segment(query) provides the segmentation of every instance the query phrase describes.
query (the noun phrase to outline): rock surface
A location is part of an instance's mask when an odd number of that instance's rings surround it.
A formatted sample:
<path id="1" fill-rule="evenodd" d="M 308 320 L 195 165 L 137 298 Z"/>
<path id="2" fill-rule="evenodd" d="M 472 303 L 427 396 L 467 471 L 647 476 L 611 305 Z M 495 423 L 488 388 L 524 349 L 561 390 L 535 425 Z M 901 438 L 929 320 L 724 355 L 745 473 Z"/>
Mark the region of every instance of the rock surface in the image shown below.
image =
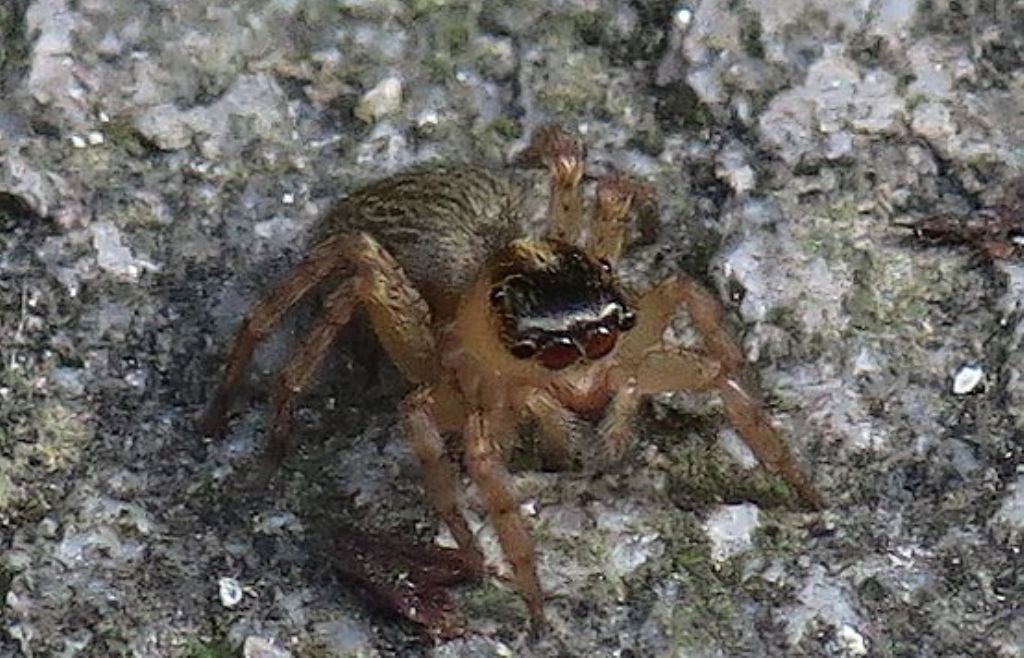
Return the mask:
<path id="1" fill-rule="evenodd" d="M 1024 171 L 1024 7 L 1017 3 L 908 2 L 838 3 L 815 0 L 560 2 L 248 0 L 230 3 L 105 0 L 9 0 L 0 5 L 0 436 L 0 656 L 738 656 L 1024 656 L 1024 411 L 1024 275 L 1020 262 L 992 263 L 969 249 L 921 246 L 896 224 L 934 214 L 962 216 L 997 204 L 1003 185 Z M 411 626 L 372 611 L 330 568 L 332 531 L 348 525 L 393 531 L 426 542 L 440 533 L 396 417 L 403 386 L 394 370 L 353 349 L 340 349 L 299 414 L 304 447 L 263 492 L 240 489 L 265 436 L 266 394 L 313 310 L 296 314 L 258 353 L 250 388 L 224 441 L 208 441 L 193 429 L 239 317 L 301 255 L 304 231 L 331 202 L 356 186 L 407 165 L 443 158 L 502 163 L 535 127 L 550 120 L 584 134 L 591 161 L 648 178 L 661 192 L 660 218 L 629 252 L 621 276 L 639 289 L 680 268 L 707 282 L 728 304 L 776 421 L 831 503 L 821 515 L 797 511 L 780 483 L 750 464 L 712 396 L 662 395 L 645 410 L 637 448 L 611 473 L 539 473 L 525 457 L 514 476 L 537 540 L 551 629 L 532 639 L 520 598 L 495 578 L 457 592 L 475 633 L 435 647 Z M 487 555 L 501 556 L 474 489 L 465 499 Z"/>

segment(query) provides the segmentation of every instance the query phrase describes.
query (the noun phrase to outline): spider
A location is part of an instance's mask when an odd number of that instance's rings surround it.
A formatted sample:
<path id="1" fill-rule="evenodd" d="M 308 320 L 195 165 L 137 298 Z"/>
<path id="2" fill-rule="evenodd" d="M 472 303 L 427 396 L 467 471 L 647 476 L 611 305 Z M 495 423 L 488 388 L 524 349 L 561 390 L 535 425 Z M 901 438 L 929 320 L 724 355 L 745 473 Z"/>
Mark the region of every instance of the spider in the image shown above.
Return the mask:
<path id="1" fill-rule="evenodd" d="M 518 164 L 549 169 L 548 234 L 539 238 L 523 237 L 524 190 L 503 170 L 467 165 L 434 165 L 391 176 L 356 191 L 329 210 L 315 227 L 308 257 L 250 312 L 238 331 L 221 379 L 201 424 L 211 436 L 224 430 L 231 400 L 256 346 L 292 307 L 316 289 L 331 282 L 322 311 L 281 374 L 273 397 L 266 459 L 276 464 L 292 450 L 292 417 L 299 396 L 309 387 L 324 357 L 358 308 L 364 309 L 381 344 L 413 389 L 402 403 L 404 433 L 421 465 L 426 494 L 470 565 L 483 570 L 483 556 L 458 505 L 458 472 L 448 455 L 445 434 L 462 432 L 464 467 L 478 487 L 533 624 L 543 624 L 543 597 L 536 570 L 534 545 L 504 462 L 524 422 L 535 421 L 540 430 L 542 452 L 558 464 L 570 458 L 581 418 L 595 420 L 607 458 L 620 458 L 634 439 L 632 428 L 643 396 L 666 391 L 717 391 L 731 423 L 765 467 L 781 475 L 809 508 L 820 509 L 825 504 L 771 424 L 746 379 L 744 356 L 724 324 L 724 309 L 714 295 L 680 272 L 639 296 L 626 292 L 613 273 L 624 247 L 631 218 L 655 204 L 653 188 L 616 173 L 598 177 L 586 240 L 584 234 L 584 154 L 582 144 L 555 125 L 537 129 Z M 681 305 L 702 337 L 702 350 L 668 344 L 662 337 Z"/>

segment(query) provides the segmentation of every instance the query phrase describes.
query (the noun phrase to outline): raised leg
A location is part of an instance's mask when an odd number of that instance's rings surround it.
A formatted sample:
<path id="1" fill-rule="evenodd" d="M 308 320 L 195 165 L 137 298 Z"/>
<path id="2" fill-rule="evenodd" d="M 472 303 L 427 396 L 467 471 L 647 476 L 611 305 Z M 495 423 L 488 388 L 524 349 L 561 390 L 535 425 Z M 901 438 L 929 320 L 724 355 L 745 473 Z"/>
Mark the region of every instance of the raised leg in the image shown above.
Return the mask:
<path id="1" fill-rule="evenodd" d="M 518 589 L 525 600 L 532 621 L 536 628 L 542 626 L 544 621 L 541 589 L 537 575 L 534 543 L 518 508 L 518 502 L 512 491 L 510 479 L 502 458 L 502 435 L 516 429 L 500 415 L 475 412 L 468 417 L 465 431 L 467 468 L 482 494 L 505 555 L 511 564 Z"/>
<path id="2" fill-rule="evenodd" d="M 591 230 L 587 251 L 593 256 L 615 263 L 620 257 L 626 242 L 626 238 L 630 222 L 637 211 L 655 211 L 657 206 L 654 188 L 616 173 L 600 178 L 597 183 L 596 200 L 591 221 Z"/>
<path id="3" fill-rule="evenodd" d="M 221 379 L 204 415 L 200 421 L 199 429 L 209 436 L 223 433 L 231 401 L 248 366 L 255 348 L 277 324 L 285 313 L 328 277 L 346 265 L 346 246 L 343 240 L 331 240 L 323 243 L 314 249 L 310 258 L 301 265 L 267 297 L 262 300 L 249 312 L 237 333 Z"/>
<path id="4" fill-rule="evenodd" d="M 820 510 L 825 506 L 823 498 L 803 473 L 795 458 L 772 425 L 749 381 L 742 352 L 727 329 L 724 308 L 713 295 L 694 281 L 682 275 L 676 275 L 657 286 L 641 298 L 637 304 L 638 325 L 623 340 L 620 355 L 624 368 L 638 368 L 637 380 L 647 392 L 713 387 L 722 397 L 727 415 L 739 434 L 765 467 L 783 477 L 793 488 L 807 507 Z M 684 304 L 692 322 L 701 334 L 707 356 L 717 364 L 717 374 L 710 362 L 700 360 L 695 353 L 676 349 L 674 358 L 669 349 L 653 347 L 662 345 L 661 337 L 680 303 Z M 704 369 L 694 373 L 693 366 Z M 678 361 L 674 368 L 672 358 Z"/>
<path id="5" fill-rule="evenodd" d="M 576 139 L 556 126 L 546 126 L 539 129 L 533 134 L 530 146 L 520 155 L 519 160 L 526 165 L 543 164 L 550 171 L 549 225 L 550 237 L 569 243 L 574 243 L 578 240 L 582 226 L 583 191 L 581 183 L 584 171 L 584 149 Z"/>
<path id="6" fill-rule="evenodd" d="M 434 417 L 435 402 L 432 387 L 424 387 L 410 394 L 404 402 L 404 426 L 406 435 L 422 467 L 425 491 L 436 510 L 451 532 L 468 563 L 481 571 L 483 567 L 483 556 L 458 505 L 456 484 L 458 475 L 447 457 L 443 440 Z"/>

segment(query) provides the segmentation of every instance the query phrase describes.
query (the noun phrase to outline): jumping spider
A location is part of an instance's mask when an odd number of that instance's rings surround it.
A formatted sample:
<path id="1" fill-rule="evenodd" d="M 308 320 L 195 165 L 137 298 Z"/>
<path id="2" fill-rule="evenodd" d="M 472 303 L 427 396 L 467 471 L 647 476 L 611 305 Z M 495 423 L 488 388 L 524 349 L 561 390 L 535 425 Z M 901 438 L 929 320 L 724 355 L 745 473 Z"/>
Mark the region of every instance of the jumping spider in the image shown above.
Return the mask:
<path id="1" fill-rule="evenodd" d="M 403 403 L 404 432 L 422 465 L 426 493 L 468 562 L 481 570 L 483 557 L 458 506 L 456 467 L 449 461 L 444 434 L 462 431 L 465 466 L 481 493 L 534 624 L 543 622 L 542 595 L 535 567 L 535 550 L 504 463 L 524 421 L 534 419 L 541 430 L 543 452 L 563 461 L 572 453 L 578 417 L 597 419 L 607 456 L 620 457 L 632 441 L 634 417 L 644 396 L 665 391 L 718 391 L 731 423 L 763 464 L 786 480 L 809 508 L 822 508 L 823 501 L 775 430 L 745 379 L 744 356 L 725 326 L 723 308 L 714 295 L 680 272 L 638 297 L 626 292 L 614 274 L 633 212 L 655 202 L 652 188 L 615 174 L 598 177 L 588 237 L 582 248 L 584 162 L 582 146 L 558 128 L 538 130 L 520 161 L 550 170 L 549 233 L 540 239 L 522 237 L 524 191 L 502 172 L 476 166 L 435 166 L 402 173 L 359 189 L 330 210 L 317 225 L 308 257 L 249 313 L 238 332 L 221 381 L 204 418 L 203 429 L 211 434 L 223 431 L 230 402 L 256 346 L 295 304 L 326 282 L 341 280 L 327 295 L 322 312 L 281 374 L 273 400 L 267 456 L 276 463 L 292 449 L 292 411 L 344 326 L 361 305 L 387 353 L 414 388 Z M 662 337 L 681 304 L 704 341 L 700 350 L 667 344 Z"/>

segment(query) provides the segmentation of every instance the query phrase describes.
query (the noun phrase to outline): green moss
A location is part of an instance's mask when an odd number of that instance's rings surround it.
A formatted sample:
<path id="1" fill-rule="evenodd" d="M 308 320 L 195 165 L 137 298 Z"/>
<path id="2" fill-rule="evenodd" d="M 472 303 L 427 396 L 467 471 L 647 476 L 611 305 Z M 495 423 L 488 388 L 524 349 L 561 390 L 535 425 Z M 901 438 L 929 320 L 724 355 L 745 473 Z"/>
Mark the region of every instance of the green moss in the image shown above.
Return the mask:
<path id="1" fill-rule="evenodd" d="M 765 48 L 762 40 L 763 34 L 760 17 L 756 12 L 748 8 L 740 11 L 740 33 L 739 37 L 744 51 L 748 56 L 758 59 L 763 59 L 765 55 Z"/>
<path id="2" fill-rule="evenodd" d="M 32 422 L 37 439 L 32 445 L 33 457 L 49 472 L 64 470 L 78 462 L 79 455 L 92 436 L 92 432 L 80 414 L 57 402 L 47 402 L 38 406 L 33 413 Z"/>
<path id="3" fill-rule="evenodd" d="M 739 617 L 737 598 L 743 587 L 738 570 L 730 562 L 719 566 L 711 560 L 708 539 L 695 515 L 675 513 L 666 519 L 661 529 L 667 543 L 674 581 L 680 591 L 682 603 L 661 611 L 662 620 L 675 648 L 690 648 L 706 650 L 712 647 L 740 648 Z"/>
<path id="4" fill-rule="evenodd" d="M 3 3 L 0 7 L 0 72 L 17 65 L 22 65 L 28 54 L 28 42 L 25 38 L 24 31 L 24 14 L 29 3 L 24 0 L 14 0 Z"/>
<path id="5" fill-rule="evenodd" d="M 485 161 L 500 161 L 508 147 L 509 142 L 522 134 L 522 127 L 516 120 L 510 117 L 499 117 L 482 128 L 474 130 L 472 134 L 475 152 Z"/>
<path id="6" fill-rule="evenodd" d="M 855 202 L 851 199 L 843 199 L 829 206 L 825 217 L 818 219 L 814 224 L 801 238 L 801 245 L 806 254 L 823 257 L 827 262 L 838 262 L 845 261 L 849 252 L 853 247 L 849 237 L 850 229 L 859 216 Z"/>
<path id="7" fill-rule="evenodd" d="M 423 62 L 434 82 L 445 82 L 450 80 L 461 65 L 475 63 L 469 55 L 471 41 L 475 35 L 479 7 L 472 3 L 448 3 L 437 0 L 424 0 L 413 4 L 413 13 L 418 16 L 418 29 L 425 29 L 429 35 L 430 50 Z"/>
<path id="8" fill-rule="evenodd" d="M 538 100 L 555 114 L 570 115 L 594 111 L 604 103 L 608 82 L 608 75 L 601 51 L 593 49 L 570 51 L 557 66 L 548 69 L 548 77 L 537 90 Z"/>
<path id="9" fill-rule="evenodd" d="M 500 587 L 491 579 L 485 579 L 485 581 L 467 588 L 460 594 L 459 599 L 461 606 L 467 617 L 473 619 L 485 618 L 500 619 L 504 625 L 515 627 L 527 624 L 526 609 L 522 599 L 513 588 Z"/>
<path id="10" fill-rule="evenodd" d="M 198 640 L 191 644 L 185 654 L 189 658 L 236 658 L 242 654 L 239 648 L 233 647 L 225 638 L 207 641 L 202 641 Z"/>
<path id="11" fill-rule="evenodd" d="M 745 472 L 727 461 L 717 446 L 713 436 L 684 440 L 669 448 L 672 464 L 669 474 L 669 494 L 674 502 L 683 507 L 703 506 L 724 502 L 751 501 L 766 507 L 789 507 L 798 505 L 795 494 L 781 478 L 770 474 L 760 468 Z"/>
<path id="12" fill-rule="evenodd" d="M 858 250 L 854 255 L 852 262 L 853 266 L 853 288 L 843 301 L 843 305 L 849 315 L 854 326 L 858 328 L 869 328 L 876 325 L 880 314 L 879 303 L 877 296 L 877 287 L 874 280 L 877 275 L 878 269 L 870 252 L 863 250 Z"/>
<path id="13" fill-rule="evenodd" d="M 584 43 L 590 46 L 599 46 L 603 41 L 610 19 L 607 13 L 599 11 L 586 11 L 577 13 L 572 16 L 572 22 L 576 33 L 579 39 Z"/>
<path id="14" fill-rule="evenodd" d="M 714 117 L 710 110 L 703 104 L 694 90 L 685 81 L 668 86 L 660 95 L 659 100 L 655 107 L 656 116 L 665 129 L 677 130 L 681 129 L 700 130 L 710 127 L 714 124 Z"/>

